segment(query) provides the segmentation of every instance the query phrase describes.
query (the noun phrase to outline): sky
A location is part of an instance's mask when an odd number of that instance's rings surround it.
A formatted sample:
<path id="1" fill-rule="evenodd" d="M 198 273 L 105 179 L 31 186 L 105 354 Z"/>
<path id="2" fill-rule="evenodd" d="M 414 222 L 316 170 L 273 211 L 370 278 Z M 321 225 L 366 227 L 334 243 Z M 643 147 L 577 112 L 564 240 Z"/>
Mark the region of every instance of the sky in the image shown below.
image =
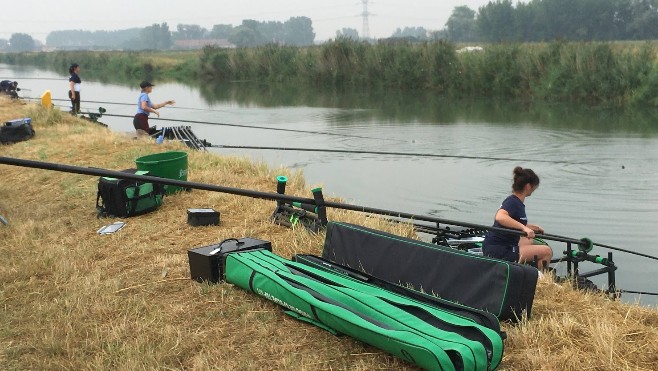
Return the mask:
<path id="1" fill-rule="evenodd" d="M 170 30 L 175 31 L 178 24 L 197 24 L 210 30 L 214 24 L 240 25 L 243 19 L 253 19 L 259 21 L 287 21 L 290 17 L 303 16 L 311 18 L 317 41 L 334 38 L 337 30 L 344 28 L 355 28 L 362 37 L 364 0 L 236 0 L 232 1 L 214 0 L 194 0 L 180 1 L 164 0 L 154 1 L 132 0 L 88 0 L 84 1 L 24 0 L 1 0 L 3 11 L 3 21 L 0 27 L 0 38 L 9 39 L 13 33 L 25 33 L 44 43 L 49 32 L 59 30 L 100 30 L 111 31 L 137 27 L 141 28 L 166 22 Z M 423 27 L 429 30 L 441 30 L 455 7 L 465 5 L 476 11 L 490 0 L 367 0 L 369 36 L 379 38 L 391 36 L 397 28 L 412 27 Z"/>

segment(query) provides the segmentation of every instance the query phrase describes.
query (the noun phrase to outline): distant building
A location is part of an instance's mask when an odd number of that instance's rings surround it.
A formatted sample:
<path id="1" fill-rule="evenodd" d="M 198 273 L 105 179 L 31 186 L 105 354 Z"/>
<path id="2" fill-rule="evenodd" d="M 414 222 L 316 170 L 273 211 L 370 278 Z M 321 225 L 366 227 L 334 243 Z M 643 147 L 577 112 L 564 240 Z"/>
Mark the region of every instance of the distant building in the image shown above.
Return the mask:
<path id="1" fill-rule="evenodd" d="M 221 48 L 233 48 L 237 47 L 226 39 L 186 39 L 184 40 L 175 40 L 172 49 L 185 50 L 200 49 L 207 46 L 211 46 Z"/>

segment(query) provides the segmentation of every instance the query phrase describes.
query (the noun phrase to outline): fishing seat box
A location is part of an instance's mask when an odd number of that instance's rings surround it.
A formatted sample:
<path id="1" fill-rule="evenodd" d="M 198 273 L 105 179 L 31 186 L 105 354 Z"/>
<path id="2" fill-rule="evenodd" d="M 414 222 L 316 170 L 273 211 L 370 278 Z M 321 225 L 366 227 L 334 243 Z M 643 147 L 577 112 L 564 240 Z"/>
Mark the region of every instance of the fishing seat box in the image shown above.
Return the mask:
<path id="1" fill-rule="evenodd" d="M 523 312 L 530 317 L 539 272 L 534 267 L 481 256 L 448 247 L 431 244 L 347 223 L 328 222 L 322 258 L 340 265 L 361 271 L 384 281 L 403 286 L 434 295 L 447 300 L 492 313 L 501 320 L 517 321 L 522 318 Z"/>
<path id="2" fill-rule="evenodd" d="M 0 128 L 0 144 L 9 144 L 17 142 L 24 141 L 28 140 L 35 136 L 35 131 L 32 126 L 31 122 L 31 118 L 22 118 L 5 122 Z"/>
<path id="3" fill-rule="evenodd" d="M 188 256 L 191 278 L 199 282 L 207 281 L 212 283 L 216 283 L 224 280 L 225 276 L 225 265 L 226 257 L 229 253 L 260 249 L 272 250 L 271 242 L 247 237 L 238 239 L 233 238 L 227 239 L 216 244 L 200 247 L 188 250 Z"/>
<path id="4" fill-rule="evenodd" d="M 201 226 L 220 225 L 220 213 L 211 208 L 194 208 L 192 209 L 187 209 L 187 223 L 192 226 Z"/>

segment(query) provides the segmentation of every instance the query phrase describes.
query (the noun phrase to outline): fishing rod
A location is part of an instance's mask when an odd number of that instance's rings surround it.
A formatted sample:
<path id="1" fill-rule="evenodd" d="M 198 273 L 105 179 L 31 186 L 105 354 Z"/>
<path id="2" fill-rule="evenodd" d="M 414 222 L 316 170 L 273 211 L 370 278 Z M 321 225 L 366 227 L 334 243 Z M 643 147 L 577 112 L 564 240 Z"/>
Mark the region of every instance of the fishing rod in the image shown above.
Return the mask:
<path id="1" fill-rule="evenodd" d="M 658 296 L 658 293 L 654 292 L 637 291 L 629 290 L 618 290 L 619 292 L 624 293 L 636 294 L 643 295 Z"/>
<path id="2" fill-rule="evenodd" d="M 236 127 L 254 129 L 258 129 L 279 131 L 299 133 L 317 134 L 353 138 L 379 140 L 406 142 L 398 139 L 382 138 L 354 135 L 321 131 L 312 131 L 296 129 L 290 129 L 271 127 L 248 125 L 234 124 L 215 122 L 189 120 L 177 119 L 155 118 L 154 119 L 158 120 L 175 122 L 190 123 L 209 125 Z M 110 114 L 103 114 L 106 116 L 117 117 L 132 118 L 134 116 Z"/>
<path id="3" fill-rule="evenodd" d="M 23 80 L 46 80 L 61 81 L 65 81 L 68 79 L 64 77 L 60 78 L 37 77 L 14 77 L 12 78 L 0 77 L 0 79 L 6 79 L 14 81 Z"/>
<path id="4" fill-rule="evenodd" d="M 539 234 L 534 234 L 537 238 L 557 241 L 561 242 L 577 244 L 584 251 L 589 253 L 594 246 L 601 247 L 655 260 L 658 260 L 658 257 L 634 251 L 594 242 L 587 238 L 576 240 L 568 237 L 552 234 Z M 408 222 L 423 233 L 434 234 L 438 232 L 453 232 L 459 234 L 465 231 L 454 231 L 442 229 L 436 225 L 429 225 L 417 223 L 412 219 Z M 481 231 L 492 230 L 493 228 L 488 226 L 473 224 L 467 226 L 467 228 L 477 231 Z M 391 221 L 398 222 L 397 220 L 391 219 Z M 454 224 L 453 225 L 463 226 L 464 225 Z M 507 231 L 511 230 L 503 229 Z"/>
<path id="5" fill-rule="evenodd" d="M 152 118 L 157 120 L 190 123 L 223 126 L 257 129 L 302 133 L 337 136 L 342 137 L 376 140 L 382 140 L 396 142 L 408 142 L 405 140 L 364 136 L 329 132 L 323 131 L 314 131 L 295 129 L 276 128 L 253 125 L 248 125 L 232 124 L 217 122 L 178 119 Z M 118 117 L 133 118 L 133 116 L 125 115 L 109 114 L 105 113 L 104 116 Z M 88 101 L 83 101 L 86 103 L 104 103 L 115 104 L 110 102 Z M 65 99 L 52 99 L 50 100 L 68 102 L 71 100 Z M 137 104 L 117 103 L 116 104 L 135 106 Z M 27 97 L 23 99 L 41 100 L 39 98 Z M 195 109 L 193 108 L 185 108 L 188 109 Z M 225 111 L 217 111 L 220 112 L 227 112 Z M 60 105 L 59 107 L 64 107 Z"/>
<path id="6" fill-rule="evenodd" d="M 477 156 L 448 155 L 442 154 L 421 153 L 399 152 L 375 151 L 349 150 L 313 148 L 283 147 L 253 146 L 219 145 L 211 145 L 210 147 L 218 148 L 235 149 L 265 150 L 288 151 L 297 151 L 316 152 L 335 153 L 358 154 L 372 154 L 381 155 L 404 156 L 422 157 L 445 158 L 473 159 L 480 160 L 512 161 L 515 162 L 536 162 L 560 164 L 584 164 L 565 161 L 541 160 L 523 159 Z"/>
<path id="7" fill-rule="evenodd" d="M 200 111 L 217 112 L 221 112 L 226 113 L 230 111 L 225 110 L 206 109 L 202 108 L 185 107 L 177 106 L 169 106 L 168 109 L 178 109 L 193 110 Z M 109 104 L 114 105 L 131 106 L 135 106 L 138 104 L 134 103 L 116 102 L 98 101 L 88 100 L 84 100 L 85 103 Z M 70 101 L 67 99 L 53 98 L 52 101 Z M 36 98 L 29 98 L 32 99 L 38 99 Z"/>
<path id="8" fill-rule="evenodd" d="M 630 250 L 620 248 L 608 245 L 592 242 L 592 245 L 608 249 L 627 253 L 651 259 L 658 260 L 658 257 L 653 256 L 642 253 L 637 252 Z M 559 237 L 561 236 L 550 234 L 544 234 L 544 236 L 549 237 Z"/>
<path id="9" fill-rule="evenodd" d="M 303 204 L 316 204 L 315 199 L 287 195 L 283 194 L 249 190 L 245 189 L 178 180 L 144 175 L 139 175 L 104 169 L 78 166 L 31 160 L 0 156 L 0 164 L 10 165 L 86 175 L 111 177 L 115 178 L 135 180 L 202 190 L 219 192 L 251 197 L 291 203 L 296 202 Z M 329 201 L 324 201 L 323 205 L 327 207 L 402 218 L 413 220 L 420 220 L 435 223 L 447 224 L 471 228 L 500 231 L 525 237 L 525 232 L 518 230 L 481 225 L 403 212 L 342 203 Z M 551 240 L 576 244 L 584 244 L 584 241 L 565 237 L 556 236 L 545 238 Z M 538 233 L 536 237 L 542 237 Z"/>
<path id="10" fill-rule="evenodd" d="M 34 168 L 53 171 L 86 175 L 118 178 L 149 182 L 154 183 L 218 192 L 263 199 L 307 203 L 315 203 L 313 199 L 252 190 L 193 182 L 158 177 L 145 175 L 137 175 L 123 172 L 92 167 L 86 167 L 46 162 L 0 156 L 0 164 L 12 165 L 22 167 Z"/>
<path id="11" fill-rule="evenodd" d="M 114 102 L 98 101 L 88 100 L 84 100 L 83 104 L 84 103 L 90 103 L 105 104 L 127 106 L 135 106 L 138 104 L 134 103 Z M 176 106 L 172 106 L 167 109 L 178 109 L 193 110 L 215 112 L 221 112 L 225 113 L 229 111 L 224 110 L 220 110 L 197 108 Z M 51 98 L 51 101 L 56 101 L 67 102 L 71 101 L 69 99 Z M 23 99 L 26 99 L 39 101 L 42 98 L 32 97 L 23 97 Z M 28 89 L 22 89 L 25 90 L 30 90 Z"/>

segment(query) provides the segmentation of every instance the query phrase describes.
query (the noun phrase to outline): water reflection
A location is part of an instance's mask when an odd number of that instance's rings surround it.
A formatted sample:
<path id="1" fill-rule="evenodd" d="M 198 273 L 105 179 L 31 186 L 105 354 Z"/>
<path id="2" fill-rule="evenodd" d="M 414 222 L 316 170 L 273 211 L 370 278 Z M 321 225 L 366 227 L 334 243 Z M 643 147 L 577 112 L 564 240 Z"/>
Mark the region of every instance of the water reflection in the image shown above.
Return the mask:
<path id="1" fill-rule="evenodd" d="M 201 95 L 208 105 L 233 101 L 242 106 L 277 107 L 302 106 L 309 107 L 340 108 L 348 110 L 326 117 L 326 122 L 336 125 L 370 122 L 374 125 L 379 125 L 383 122 L 394 122 L 400 124 L 423 123 L 439 124 L 470 123 L 484 123 L 507 126 L 523 125 L 551 129 L 578 130 L 594 131 L 598 133 L 629 133 L 652 137 L 658 133 L 658 109 L 644 107 L 614 108 L 591 107 L 582 105 L 535 103 L 506 100 L 479 99 L 467 100 L 452 100 L 427 91 L 404 91 L 364 90 L 356 88 L 341 90 L 312 87 L 281 85 L 268 85 L 248 83 L 203 84 L 199 87 Z"/>

